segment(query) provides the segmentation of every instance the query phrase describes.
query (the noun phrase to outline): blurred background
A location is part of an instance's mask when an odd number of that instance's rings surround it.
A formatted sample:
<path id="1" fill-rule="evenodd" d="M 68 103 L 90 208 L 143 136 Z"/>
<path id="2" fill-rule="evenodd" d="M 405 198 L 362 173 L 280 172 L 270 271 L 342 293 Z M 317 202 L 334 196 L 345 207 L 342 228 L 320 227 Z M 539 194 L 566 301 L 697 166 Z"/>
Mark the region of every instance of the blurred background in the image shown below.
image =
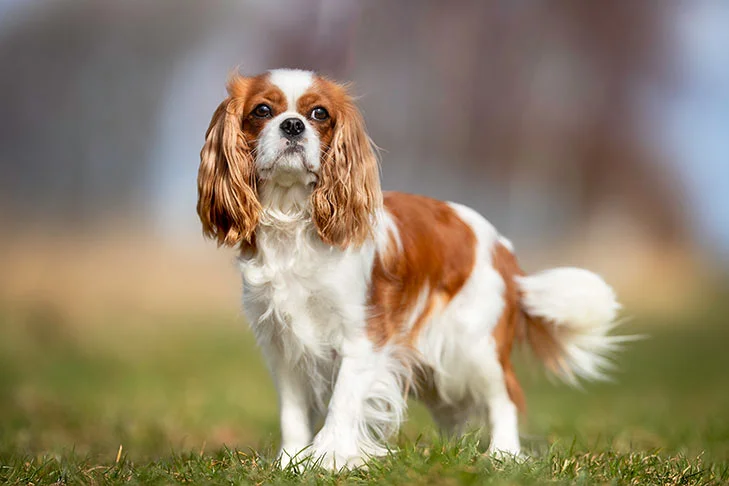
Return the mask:
<path id="1" fill-rule="evenodd" d="M 34 365 L 55 368 L 55 361 L 42 357 L 61 342 L 66 358 L 84 354 L 70 344 L 91 335 L 93 353 L 123 354 L 125 366 L 161 343 L 190 331 L 190 347 L 165 348 L 173 375 L 197 355 L 195 329 L 217 335 L 220 322 L 245 332 L 238 316 L 239 282 L 232 254 L 203 239 L 195 211 L 198 156 L 212 112 L 225 95 L 225 79 L 234 68 L 251 75 L 275 67 L 309 68 L 353 83 L 373 139 L 382 149 L 383 187 L 462 202 L 480 211 L 514 242 L 527 272 L 562 264 L 584 265 L 603 273 L 619 292 L 630 315 L 672 316 L 690 309 L 706 309 L 724 294 L 729 268 L 729 2 L 718 0 L 509 1 L 257 0 L 234 2 L 214 0 L 0 0 L 0 309 L 3 325 L 7 381 L 0 398 L 21 424 L 31 423 L 36 404 L 62 400 L 46 390 L 71 386 L 75 374 L 29 386 Z M 102 381 L 118 376 L 94 359 L 77 365 Z M 275 427 L 269 402 L 256 417 Z M 212 340 L 211 354 L 240 338 Z M 28 432 L 19 443 L 53 444 Z M 136 327 L 155 333 L 156 339 L 140 339 Z M 129 435 L 128 421 L 110 412 Z M 261 362 L 245 340 L 251 362 Z M 236 372 L 228 370 L 224 382 L 234 381 Z"/>
<path id="2" fill-rule="evenodd" d="M 717 278 L 729 265 L 729 26 L 729 4 L 723 1 L 565 2 L 515 1 L 381 1 L 333 0 L 224 2 L 220 1 L 0 0 L 0 216 L 2 220 L 0 295 L 5 301 L 40 300 L 64 312 L 108 307 L 121 299 L 142 309 L 187 306 L 237 306 L 237 290 L 230 257 L 203 240 L 195 212 L 197 158 L 212 111 L 223 98 L 226 76 L 237 67 L 247 75 L 282 66 L 313 69 L 353 83 L 374 140 L 382 149 L 383 186 L 466 203 L 481 212 L 514 241 L 527 269 L 565 263 L 588 265 L 605 274 L 630 305 L 673 308 L 696 296 L 703 278 Z"/>

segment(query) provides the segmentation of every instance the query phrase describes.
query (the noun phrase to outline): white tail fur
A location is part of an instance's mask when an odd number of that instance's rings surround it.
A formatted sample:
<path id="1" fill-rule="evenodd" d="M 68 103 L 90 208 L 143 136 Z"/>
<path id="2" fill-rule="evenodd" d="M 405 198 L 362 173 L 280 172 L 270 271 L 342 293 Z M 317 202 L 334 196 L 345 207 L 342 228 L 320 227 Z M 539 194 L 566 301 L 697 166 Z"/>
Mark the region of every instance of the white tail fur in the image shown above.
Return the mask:
<path id="1" fill-rule="evenodd" d="M 635 336 L 610 336 L 609 332 L 617 325 L 615 320 L 620 306 L 611 287 L 600 277 L 594 273 L 580 268 L 555 268 L 531 275 L 515 278 L 521 290 L 521 307 L 526 316 L 526 336 L 532 348 L 550 370 L 569 384 L 578 385 L 578 378 L 589 380 L 607 380 L 606 372 L 613 368 L 610 358 L 623 342 L 633 340 Z"/>

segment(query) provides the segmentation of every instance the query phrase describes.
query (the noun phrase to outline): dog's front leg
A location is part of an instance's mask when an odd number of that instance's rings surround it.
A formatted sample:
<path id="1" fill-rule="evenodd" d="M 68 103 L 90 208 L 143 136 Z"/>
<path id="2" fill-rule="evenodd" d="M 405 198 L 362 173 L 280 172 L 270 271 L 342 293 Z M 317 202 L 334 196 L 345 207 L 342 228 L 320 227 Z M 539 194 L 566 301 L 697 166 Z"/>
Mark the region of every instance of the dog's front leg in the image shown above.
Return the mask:
<path id="1" fill-rule="evenodd" d="M 301 458 L 306 455 L 306 450 L 297 457 L 300 452 L 311 444 L 312 432 L 310 415 L 311 407 L 311 394 L 307 382 L 307 378 L 301 371 L 289 363 L 281 356 L 276 354 L 268 356 L 279 399 L 280 425 L 281 431 L 281 448 L 279 454 L 281 467 L 285 467 L 294 457 Z"/>
<path id="2" fill-rule="evenodd" d="M 324 426 L 314 439 L 312 446 L 312 454 L 327 469 L 339 469 L 345 466 L 354 467 L 363 464 L 367 457 L 387 453 L 381 441 L 397 429 L 404 413 L 405 406 L 399 362 L 394 360 L 387 350 L 377 349 L 365 338 L 358 342 L 349 343 L 343 347 L 339 371 L 333 390 Z"/>

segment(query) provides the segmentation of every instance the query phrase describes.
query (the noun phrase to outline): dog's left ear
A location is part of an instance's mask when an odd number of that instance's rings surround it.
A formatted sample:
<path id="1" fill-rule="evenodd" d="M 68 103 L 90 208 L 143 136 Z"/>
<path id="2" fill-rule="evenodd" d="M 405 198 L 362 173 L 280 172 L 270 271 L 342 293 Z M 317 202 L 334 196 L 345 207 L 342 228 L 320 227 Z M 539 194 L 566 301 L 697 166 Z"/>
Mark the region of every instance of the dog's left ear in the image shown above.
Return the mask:
<path id="1" fill-rule="evenodd" d="M 319 181 L 312 195 L 313 219 L 320 236 L 325 243 L 342 248 L 352 245 L 359 246 L 372 235 L 375 213 L 382 205 L 382 193 L 380 185 L 379 168 L 372 141 L 367 134 L 363 118 L 350 96 L 345 93 L 341 111 L 336 114 L 334 135 L 329 148 L 323 155 Z"/>

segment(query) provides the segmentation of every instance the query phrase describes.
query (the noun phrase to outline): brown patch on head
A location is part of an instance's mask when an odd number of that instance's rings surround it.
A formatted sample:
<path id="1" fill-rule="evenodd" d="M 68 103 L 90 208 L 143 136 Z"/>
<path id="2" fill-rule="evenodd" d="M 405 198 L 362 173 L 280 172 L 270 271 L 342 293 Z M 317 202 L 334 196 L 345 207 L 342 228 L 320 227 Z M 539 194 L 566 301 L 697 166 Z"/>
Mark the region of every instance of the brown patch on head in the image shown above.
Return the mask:
<path id="1" fill-rule="evenodd" d="M 520 338 L 523 332 L 523 318 L 520 305 L 520 296 L 515 277 L 524 275 L 513 253 L 501 243 L 497 242 L 492 251 L 492 265 L 501 276 L 505 283 L 504 296 L 504 308 L 493 333 L 499 361 L 503 369 L 505 384 L 510 397 L 520 411 L 525 411 L 525 400 L 524 395 L 513 369 L 510 358 L 513 345 L 515 338 Z"/>
<path id="2" fill-rule="evenodd" d="M 261 209 L 257 194 L 257 178 L 252 151 L 255 147 L 261 130 L 270 119 L 257 117 L 252 113 L 259 104 L 264 103 L 270 106 L 273 116 L 287 109 L 285 96 L 278 87 L 271 84 L 268 73 L 254 77 L 233 76 L 229 81 L 227 87 L 229 95 L 216 109 L 205 136 L 205 143 L 200 155 L 201 159 L 198 176 L 198 196 L 197 211 L 203 226 L 203 234 L 218 241 L 219 245 L 234 246 L 238 244 L 246 246 L 254 245 L 254 233 Z"/>
<path id="3" fill-rule="evenodd" d="M 246 78 L 238 77 L 229 83 L 228 89 L 231 97 L 241 101 L 241 130 L 251 149 L 255 148 L 261 131 L 273 118 L 289 109 L 286 97 L 282 90 L 270 82 L 270 74 L 266 73 L 252 78 Z M 261 104 L 267 105 L 271 110 L 269 118 L 262 118 L 255 115 L 254 110 Z"/>
<path id="4" fill-rule="evenodd" d="M 346 113 L 349 97 L 344 87 L 319 76 L 315 76 L 311 87 L 301 96 L 297 100 L 296 111 L 307 119 L 317 131 L 321 143 L 322 155 L 326 154 L 331 146 L 337 123 Z M 313 109 L 323 107 L 329 115 L 325 120 L 319 120 L 312 118 Z"/>
<path id="5" fill-rule="evenodd" d="M 309 119 L 318 131 L 322 145 L 321 167 L 317 184 L 311 197 L 312 205 L 312 216 L 319 235 L 325 243 L 342 248 L 352 245 L 359 246 L 372 235 L 374 216 L 382 204 L 378 163 L 362 117 L 345 87 L 317 76 L 312 87 L 297 102 L 298 111 L 308 117 L 309 110 L 317 106 L 327 108 L 330 118 L 321 122 Z"/>
<path id="6" fill-rule="evenodd" d="M 424 197 L 399 193 L 386 193 L 384 200 L 385 208 L 395 221 L 402 252 L 398 248 L 394 237 L 388 250 L 378 254 L 374 262 L 369 300 L 370 315 L 366 326 L 371 340 L 379 346 L 396 338 L 406 344 L 413 345 L 424 325 L 435 312 L 447 305 L 463 286 L 473 270 L 476 256 L 476 237 L 471 228 L 461 220 L 451 206 L 443 202 Z M 405 328 L 407 321 L 413 321 L 410 329 Z"/>

